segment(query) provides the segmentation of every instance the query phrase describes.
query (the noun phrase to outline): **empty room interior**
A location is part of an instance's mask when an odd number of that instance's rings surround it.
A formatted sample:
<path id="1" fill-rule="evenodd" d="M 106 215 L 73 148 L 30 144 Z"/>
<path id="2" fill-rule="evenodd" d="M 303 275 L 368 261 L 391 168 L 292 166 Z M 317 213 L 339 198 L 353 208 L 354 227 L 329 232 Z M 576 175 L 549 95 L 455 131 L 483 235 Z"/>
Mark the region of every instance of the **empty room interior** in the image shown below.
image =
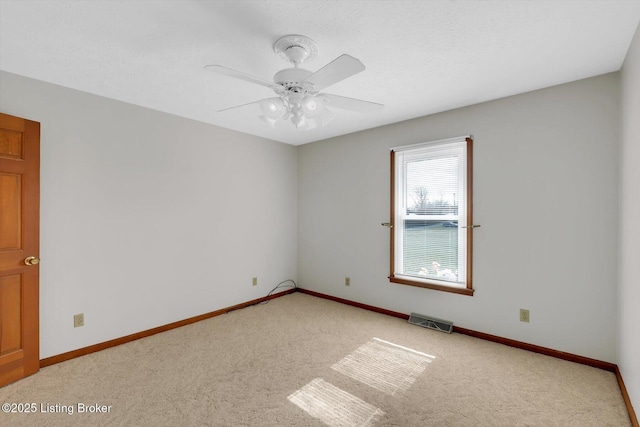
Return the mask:
<path id="1" fill-rule="evenodd" d="M 0 201 L 0 425 L 256 425 L 361 426 L 636 425 L 640 400 L 640 155 L 640 1 L 279 1 L 36 1 L 0 0 Z"/>

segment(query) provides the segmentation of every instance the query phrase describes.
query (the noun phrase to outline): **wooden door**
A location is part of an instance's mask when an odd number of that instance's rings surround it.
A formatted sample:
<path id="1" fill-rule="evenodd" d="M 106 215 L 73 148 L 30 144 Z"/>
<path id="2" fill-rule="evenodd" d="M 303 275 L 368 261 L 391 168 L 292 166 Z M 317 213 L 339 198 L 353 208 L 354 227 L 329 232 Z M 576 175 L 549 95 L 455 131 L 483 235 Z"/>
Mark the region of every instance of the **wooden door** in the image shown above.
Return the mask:
<path id="1" fill-rule="evenodd" d="M 0 113 L 0 386 L 7 384 L 39 371 L 39 254 L 39 159 L 40 127 L 39 123 Z"/>

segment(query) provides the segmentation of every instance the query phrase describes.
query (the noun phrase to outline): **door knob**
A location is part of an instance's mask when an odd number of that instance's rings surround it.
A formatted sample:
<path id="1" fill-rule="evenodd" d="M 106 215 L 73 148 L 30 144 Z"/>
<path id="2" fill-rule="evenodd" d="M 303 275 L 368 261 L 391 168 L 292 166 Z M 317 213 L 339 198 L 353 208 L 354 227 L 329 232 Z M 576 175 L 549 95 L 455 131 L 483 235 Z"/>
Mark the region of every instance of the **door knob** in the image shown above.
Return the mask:
<path id="1" fill-rule="evenodd" d="M 39 258 L 32 256 L 28 257 L 24 260 L 25 265 L 29 265 L 30 266 L 39 264 L 40 260 Z"/>

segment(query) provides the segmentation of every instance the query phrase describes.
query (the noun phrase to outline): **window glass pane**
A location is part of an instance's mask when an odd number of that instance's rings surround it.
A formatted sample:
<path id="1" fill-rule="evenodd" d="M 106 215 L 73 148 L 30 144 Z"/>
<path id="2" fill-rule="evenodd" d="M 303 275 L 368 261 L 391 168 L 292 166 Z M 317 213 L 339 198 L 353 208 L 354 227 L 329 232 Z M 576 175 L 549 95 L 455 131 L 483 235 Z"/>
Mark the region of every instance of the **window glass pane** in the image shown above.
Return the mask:
<path id="1" fill-rule="evenodd" d="M 406 199 L 407 214 L 430 215 L 437 215 L 458 214 L 459 190 L 459 156 L 447 156 L 407 162 L 406 167 Z"/>
<path id="2" fill-rule="evenodd" d="M 448 281 L 458 282 L 459 269 L 458 265 L 458 221 L 418 220 L 405 220 L 403 230 L 403 268 L 404 274 L 421 277 L 428 277 Z"/>

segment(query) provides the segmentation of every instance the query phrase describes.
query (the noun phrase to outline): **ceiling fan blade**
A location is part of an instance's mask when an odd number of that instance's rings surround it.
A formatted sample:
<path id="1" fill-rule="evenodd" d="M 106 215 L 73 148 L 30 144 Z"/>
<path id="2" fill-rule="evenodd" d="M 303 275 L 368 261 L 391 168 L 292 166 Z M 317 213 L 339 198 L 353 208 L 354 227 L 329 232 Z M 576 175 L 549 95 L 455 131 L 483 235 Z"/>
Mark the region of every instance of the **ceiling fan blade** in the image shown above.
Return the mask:
<path id="1" fill-rule="evenodd" d="M 329 94 L 320 94 L 326 101 L 326 106 L 331 108 L 332 107 L 348 110 L 359 112 L 371 112 L 380 110 L 384 108 L 383 104 L 345 97 Z"/>
<path id="2" fill-rule="evenodd" d="M 345 79 L 362 71 L 366 68 L 359 60 L 347 54 L 343 54 L 328 64 L 305 79 L 304 82 L 314 83 L 317 90 L 322 90 L 322 89 Z"/>
<path id="3" fill-rule="evenodd" d="M 257 104 L 261 102 L 260 100 L 256 101 L 255 101 L 244 104 L 238 105 L 231 107 L 226 108 L 219 110 L 217 110 L 218 113 L 246 106 L 254 104 Z"/>
<path id="4" fill-rule="evenodd" d="M 246 81 L 271 88 L 275 88 L 279 87 L 279 85 L 257 77 L 238 71 L 219 65 L 208 65 L 204 67 L 204 68 L 210 71 L 236 78 L 242 80 Z"/>

